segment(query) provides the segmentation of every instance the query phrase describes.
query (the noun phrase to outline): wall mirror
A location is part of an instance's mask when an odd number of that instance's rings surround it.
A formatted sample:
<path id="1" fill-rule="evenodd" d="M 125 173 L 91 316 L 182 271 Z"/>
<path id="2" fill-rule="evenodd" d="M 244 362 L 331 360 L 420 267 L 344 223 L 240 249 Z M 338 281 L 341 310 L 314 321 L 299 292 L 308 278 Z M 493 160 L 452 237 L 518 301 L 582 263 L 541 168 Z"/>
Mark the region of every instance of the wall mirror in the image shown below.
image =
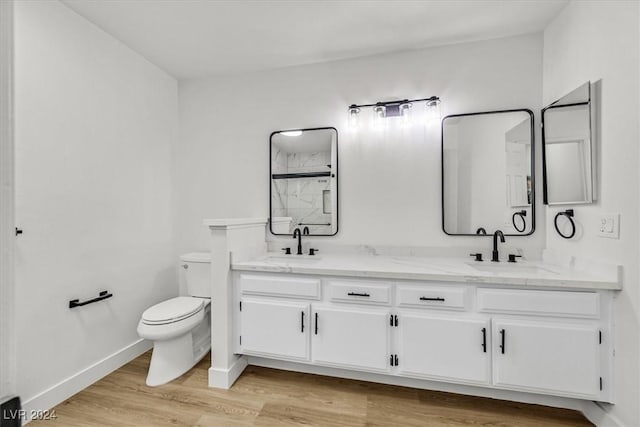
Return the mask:
<path id="1" fill-rule="evenodd" d="M 595 134 L 595 110 L 592 95 L 592 83 L 587 82 L 542 110 L 543 142 L 543 174 L 544 202 L 549 205 L 570 204 L 583 204 L 592 203 L 595 199 Z"/>
<path id="2" fill-rule="evenodd" d="M 276 235 L 291 235 L 297 227 L 304 233 L 315 236 L 336 235 L 338 227 L 338 134 L 336 129 L 332 127 L 279 131 L 273 132 L 270 137 L 270 231 Z"/>
<path id="3" fill-rule="evenodd" d="M 502 230 L 505 235 L 530 235 L 535 231 L 534 153 L 533 113 L 529 110 L 522 109 L 453 115 L 445 117 L 442 121 L 442 222 L 444 233 L 451 235 L 491 235 L 496 230 Z"/>

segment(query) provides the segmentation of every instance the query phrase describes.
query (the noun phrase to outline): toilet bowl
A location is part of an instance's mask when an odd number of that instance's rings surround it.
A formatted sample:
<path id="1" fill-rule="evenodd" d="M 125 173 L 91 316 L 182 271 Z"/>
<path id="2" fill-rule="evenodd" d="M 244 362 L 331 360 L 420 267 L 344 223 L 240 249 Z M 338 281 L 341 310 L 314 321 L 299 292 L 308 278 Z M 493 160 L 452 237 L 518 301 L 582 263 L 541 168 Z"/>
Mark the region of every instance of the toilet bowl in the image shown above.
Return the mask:
<path id="1" fill-rule="evenodd" d="M 156 304 L 143 312 L 137 328 L 138 336 L 153 341 L 153 351 L 146 383 L 150 386 L 158 386 L 169 382 L 190 370 L 211 348 L 210 305 L 210 253 L 191 253 L 180 257 L 184 271 L 188 296 L 179 296 Z"/>

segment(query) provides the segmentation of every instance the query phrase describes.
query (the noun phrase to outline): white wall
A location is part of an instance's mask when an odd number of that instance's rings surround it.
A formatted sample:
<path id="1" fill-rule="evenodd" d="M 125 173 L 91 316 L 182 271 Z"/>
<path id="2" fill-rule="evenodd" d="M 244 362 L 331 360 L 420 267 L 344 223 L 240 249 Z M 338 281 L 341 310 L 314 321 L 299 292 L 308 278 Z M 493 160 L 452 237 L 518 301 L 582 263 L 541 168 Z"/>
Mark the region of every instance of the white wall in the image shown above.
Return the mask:
<path id="1" fill-rule="evenodd" d="M 441 231 L 440 170 L 440 140 L 437 126 L 404 131 L 392 126 L 385 133 L 361 132 L 354 136 L 347 131 L 347 106 L 352 103 L 368 103 L 383 100 L 441 96 L 443 115 L 448 114 L 524 107 L 539 111 L 541 96 L 541 34 L 448 46 L 417 51 L 260 72 L 192 80 L 180 83 L 180 136 L 176 187 L 179 209 L 177 222 L 178 250 L 183 251 L 208 247 L 207 234 L 201 225 L 203 218 L 268 216 L 269 134 L 275 130 L 335 125 L 339 130 L 340 206 L 340 230 L 337 236 L 318 241 L 346 244 L 373 244 L 395 246 L 481 246 L 489 249 L 489 240 L 447 236 Z M 538 231 L 531 237 L 510 238 L 507 243 L 525 248 L 530 256 L 537 256 L 543 245 L 545 231 Z M 363 111 L 365 125 L 371 112 Z M 543 229 L 544 219 L 537 222 Z"/>
<path id="2" fill-rule="evenodd" d="M 149 305 L 177 294 L 176 274 L 172 230 L 172 151 L 177 131 L 177 81 L 57 1 L 35 1 L 16 3 L 16 221 L 25 233 L 17 239 L 17 371 L 18 391 L 26 405 L 39 393 L 137 341 L 136 327 L 141 313 Z M 70 310 L 68 300 L 94 298 L 100 290 L 110 290 L 115 296 L 106 301 Z"/>
<path id="3" fill-rule="evenodd" d="M 3 0 L 0 4 L 0 403 L 15 393 L 15 335 L 14 320 L 15 316 L 14 243 L 15 239 L 14 228 L 14 163 L 13 106 L 13 66 L 14 62 L 13 47 L 14 43 L 13 30 L 13 2 Z"/>
<path id="4" fill-rule="evenodd" d="M 606 1 L 574 2 L 568 5 L 544 32 L 543 102 L 547 104 L 574 89 L 586 81 L 602 79 L 601 104 L 600 160 L 598 202 L 592 205 L 575 206 L 576 219 L 582 231 L 576 239 L 566 241 L 557 236 L 550 221 L 561 207 L 548 208 L 547 241 L 548 247 L 564 253 L 601 259 L 624 264 L 624 287 L 615 304 L 616 322 L 616 360 L 615 391 L 617 404 L 606 409 L 626 426 L 640 426 L 640 373 L 639 330 L 638 311 L 640 302 L 638 261 L 640 257 L 639 238 L 639 196 L 637 188 L 639 182 L 638 163 L 640 156 L 638 145 L 640 134 L 638 126 L 640 113 L 639 98 L 640 54 L 639 3 Z M 599 213 L 621 213 L 620 240 L 603 239 L 596 236 Z"/>

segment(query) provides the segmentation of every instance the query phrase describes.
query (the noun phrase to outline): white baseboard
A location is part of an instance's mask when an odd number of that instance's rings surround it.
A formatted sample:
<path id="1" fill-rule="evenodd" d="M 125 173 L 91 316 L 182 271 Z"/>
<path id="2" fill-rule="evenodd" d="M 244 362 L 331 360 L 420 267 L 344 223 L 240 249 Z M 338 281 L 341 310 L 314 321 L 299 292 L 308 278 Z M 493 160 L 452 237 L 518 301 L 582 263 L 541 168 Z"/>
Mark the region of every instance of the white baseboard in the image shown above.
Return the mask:
<path id="1" fill-rule="evenodd" d="M 153 342 L 141 339 L 133 343 L 99 361 L 22 403 L 23 408 L 28 415 L 32 410 L 36 411 L 48 410 L 84 389 L 115 370 L 152 348 Z"/>
<path id="2" fill-rule="evenodd" d="M 245 356 L 241 356 L 234 362 L 230 368 L 226 369 L 215 368 L 213 367 L 209 368 L 209 382 L 208 380 L 209 387 L 227 389 L 231 388 L 231 387 L 242 373 L 248 364 L 248 358 Z"/>
<path id="3" fill-rule="evenodd" d="M 584 407 L 580 410 L 586 418 L 594 424 L 599 427 L 623 427 L 622 422 L 605 410 L 599 403 L 595 402 L 590 402 L 584 401 Z"/>

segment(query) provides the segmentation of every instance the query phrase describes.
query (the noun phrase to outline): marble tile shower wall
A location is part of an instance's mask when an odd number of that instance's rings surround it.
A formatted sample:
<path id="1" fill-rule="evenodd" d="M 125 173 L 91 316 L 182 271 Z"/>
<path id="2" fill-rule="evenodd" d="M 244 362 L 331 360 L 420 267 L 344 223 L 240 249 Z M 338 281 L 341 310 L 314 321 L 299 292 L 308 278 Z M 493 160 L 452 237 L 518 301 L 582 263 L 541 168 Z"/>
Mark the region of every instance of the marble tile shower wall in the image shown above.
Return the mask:
<path id="1" fill-rule="evenodd" d="M 324 177 L 319 178 L 306 178 L 289 180 L 287 191 L 287 204 L 288 216 L 292 217 L 292 227 L 301 226 L 308 226 L 311 234 L 324 233 L 330 233 L 331 225 L 319 225 L 331 223 L 331 212 L 330 195 L 324 192 L 330 192 L 330 177 Z M 330 170 L 331 158 L 330 150 L 321 152 L 291 153 L 287 154 L 287 169 L 289 173 L 308 172 L 321 172 Z M 325 193 L 328 204 L 324 205 Z"/>
<path id="2" fill-rule="evenodd" d="M 308 172 L 321 172 L 330 170 L 329 166 L 331 163 L 331 155 L 330 151 L 324 151 L 320 152 L 287 153 L 287 169 L 289 173 Z"/>
<path id="3" fill-rule="evenodd" d="M 284 179 L 280 180 L 271 180 L 272 191 L 271 192 L 271 197 L 272 215 L 275 217 L 283 217 L 288 216 L 287 211 L 287 201 L 286 196 L 288 193 L 288 180 Z M 287 172 L 287 156 L 285 152 L 279 149 L 274 148 L 271 155 L 272 173 L 278 174 Z"/>
<path id="4" fill-rule="evenodd" d="M 288 182 L 288 192 L 287 196 L 288 204 L 288 216 L 292 217 L 292 228 L 308 226 L 311 234 L 331 233 L 331 213 L 330 196 L 328 196 L 326 206 L 325 205 L 323 196 L 325 191 L 330 192 L 330 177 L 324 177 L 322 178 L 310 178 L 291 180 L 295 182 Z"/>
<path id="5" fill-rule="evenodd" d="M 308 226 L 311 234 L 331 233 L 331 196 L 330 192 L 331 184 L 329 177 L 317 177 L 315 178 L 301 178 L 272 180 L 272 215 L 277 216 L 291 217 L 291 231 L 297 227 Z M 272 150 L 273 173 L 320 172 L 330 170 L 331 156 L 330 152 L 289 153 L 285 156 L 281 150 Z"/>

